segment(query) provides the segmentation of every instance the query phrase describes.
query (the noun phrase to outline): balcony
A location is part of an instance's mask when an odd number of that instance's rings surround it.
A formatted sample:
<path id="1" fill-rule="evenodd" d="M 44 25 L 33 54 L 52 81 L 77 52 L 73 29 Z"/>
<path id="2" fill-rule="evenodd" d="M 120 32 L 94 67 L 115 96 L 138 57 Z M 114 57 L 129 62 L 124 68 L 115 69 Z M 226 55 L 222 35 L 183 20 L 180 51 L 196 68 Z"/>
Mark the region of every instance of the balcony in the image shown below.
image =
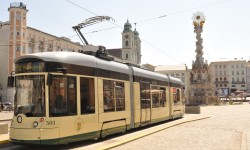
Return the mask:
<path id="1" fill-rule="evenodd" d="M 228 81 L 224 81 L 226 80 L 222 81 L 216 81 L 213 83 L 218 84 L 228 84 L 230 82 Z"/>
<path id="2" fill-rule="evenodd" d="M 232 81 L 232 84 L 246 84 L 245 81 Z"/>

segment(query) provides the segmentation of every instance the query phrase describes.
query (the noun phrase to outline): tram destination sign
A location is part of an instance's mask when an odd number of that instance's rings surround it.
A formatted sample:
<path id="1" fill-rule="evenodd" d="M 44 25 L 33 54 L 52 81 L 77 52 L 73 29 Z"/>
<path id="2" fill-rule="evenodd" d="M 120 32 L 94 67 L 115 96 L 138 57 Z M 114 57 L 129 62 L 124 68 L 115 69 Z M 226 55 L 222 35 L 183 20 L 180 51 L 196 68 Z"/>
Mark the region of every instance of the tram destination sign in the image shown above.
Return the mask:
<path id="1" fill-rule="evenodd" d="M 15 72 L 17 73 L 21 73 L 34 72 L 43 72 L 44 70 L 44 62 L 24 62 L 20 63 L 17 63 L 15 68 Z"/>

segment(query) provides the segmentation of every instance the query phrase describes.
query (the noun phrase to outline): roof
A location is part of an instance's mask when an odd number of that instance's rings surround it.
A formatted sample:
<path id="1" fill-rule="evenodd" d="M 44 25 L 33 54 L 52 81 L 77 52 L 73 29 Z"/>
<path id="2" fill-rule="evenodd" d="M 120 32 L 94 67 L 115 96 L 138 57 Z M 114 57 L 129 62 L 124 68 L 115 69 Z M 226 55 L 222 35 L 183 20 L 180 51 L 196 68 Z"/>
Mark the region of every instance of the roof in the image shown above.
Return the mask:
<path id="1" fill-rule="evenodd" d="M 109 55 L 115 56 L 116 57 L 122 59 L 122 49 L 118 48 L 116 49 L 105 49 L 108 51 Z"/>
<path id="2" fill-rule="evenodd" d="M 243 59 L 239 59 L 235 58 L 236 59 L 230 59 L 224 58 L 218 61 L 214 61 L 210 63 L 212 64 L 217 63 L 223 63 L 236 62 L 247 62 L 247 61 Z"/>
<path id="3" fill-rule="evenodd" d="M 164 66 L 159 66 L 155 67 L 155 71 L 163 71 L 178 70 L 186 70 L 186 66 L 184 65 L 166 65 Z"/>

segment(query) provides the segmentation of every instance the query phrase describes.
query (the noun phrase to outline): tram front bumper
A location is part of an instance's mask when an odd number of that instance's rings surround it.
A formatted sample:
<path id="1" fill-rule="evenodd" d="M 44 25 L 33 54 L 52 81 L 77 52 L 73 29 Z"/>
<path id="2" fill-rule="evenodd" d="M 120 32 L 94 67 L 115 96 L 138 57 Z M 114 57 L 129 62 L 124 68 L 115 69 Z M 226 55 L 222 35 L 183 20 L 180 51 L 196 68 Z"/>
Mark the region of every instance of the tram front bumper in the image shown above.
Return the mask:
<path id="1" fill-rule="evenodd" d="M 47 145 L 55 145 L 59 144 L 59 128 L 47 129 L 22 129 L 10 128 L 10 142 L 17 144 L 24 144 Z"/>

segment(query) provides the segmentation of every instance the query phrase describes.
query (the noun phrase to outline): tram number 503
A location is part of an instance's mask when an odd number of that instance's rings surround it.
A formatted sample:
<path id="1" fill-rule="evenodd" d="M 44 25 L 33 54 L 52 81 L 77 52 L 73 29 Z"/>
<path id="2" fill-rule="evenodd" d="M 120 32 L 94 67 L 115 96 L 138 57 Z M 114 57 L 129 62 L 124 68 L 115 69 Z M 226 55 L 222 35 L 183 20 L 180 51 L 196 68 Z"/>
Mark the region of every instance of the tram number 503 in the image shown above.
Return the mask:
<path id="1" fill-rule="evenodd" d="M 48 120 L 50 121 L 46 121 L 46 125 L 55 125 L 55 120 Z"/>

